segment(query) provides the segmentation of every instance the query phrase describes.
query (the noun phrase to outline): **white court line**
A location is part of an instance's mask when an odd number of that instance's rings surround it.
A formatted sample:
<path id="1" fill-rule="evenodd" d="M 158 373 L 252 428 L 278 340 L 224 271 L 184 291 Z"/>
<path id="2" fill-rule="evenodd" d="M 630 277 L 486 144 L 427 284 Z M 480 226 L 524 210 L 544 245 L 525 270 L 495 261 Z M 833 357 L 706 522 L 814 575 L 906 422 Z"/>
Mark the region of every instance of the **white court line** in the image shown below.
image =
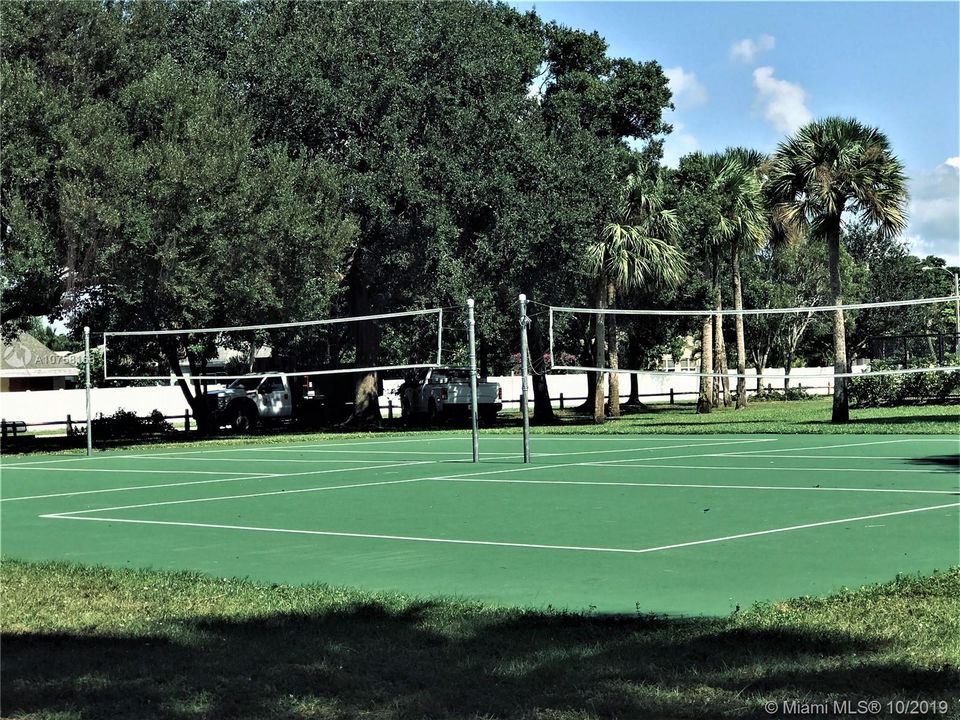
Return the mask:
<path id="1" fill-rule="evenodd" d="M 426 450 L 420 451 L 368 450 L 359 448 L 339 450 L 321 449 L 311 449 L 278 448 L 274 449 L 264 450 L 264 452 L 273 452 L 315 454 L 356 454 L 373 455 L 377 454 L 396 455 L 455 455 L 463 458 L 467 453 L 460 451 L 436 451 Z"/>
<path id="2" fill-rule="evenodd" d="M 370 462 L 391 463 L 389 459 L 378 460 L 374 459 L 347 459 L 343 458 L 331 459 L 312 458 L 308 459 L 280 458 L 249 458 L 221 457 L 217 458 L 201 457 L 184 457 L 166 455 L 162 457 L 148 456 L 154 459 L 165 461 L 213 462 L 222 463 L 234 462 L 247 463 L 296 464 L 366 464 Z M 423 454 L 440 455 L 449 454 L 461 456 L 457 459 L 445 460 L 441 462 L 458 463 L 472 463 L 472 457 L 463 453 L 421 453 Z M 506 455 L 495 455 L 487 456 L 480 454 L 481 461 L 505 460 L 517 458 L 516 454 Z"/>
<path id="3" fill-rule="evenodd" d="M 758 453 L 778 453 L 825 449 L 830 449 L 869 446 L 884 444 L 928 442 L 951 442 L 955 443 L 958 441 L 939 438 L 929 438 L 921 437 L 851 443 L 835 444 L 818 446 L 803 448 L 792 447 L 779 450 L 769 450 L 765 449 L 753 451 L 740 451 L 728 453 L 730 455 L 742 455 Z"/>
<path id="4" fill-rule="evenodd" d="M 245 497 L 256 497 L 264 495 L 294 492 L 312 492 L 314 488 L 292 491 L 280 491 L 269 493 L 257 493 L 240 495 L 168 501 L 74 511 L 62 515 L 72 515 L 106 511 L 159 506 L 163 505 L 238 499 Z M 540 470 L 547 468 L 552 469 L 568 467 L 583 467 L 590 463 L 565 463 L 549 465 L 526 465 L 487 471 L 473 471 L 456 475 L 447 475 L 418 478 L 412 479 L 421 481 L 442 480 L 448 480 L 463 477 L 473 477 L 507 473 L 526 472 Z M 349 471 L 357 468 L 347 468 L 339 470 L 320 471 L 284 474 L 267 475 L 263 477 L 283 478 L 287 477 Z M 404 466 L 420 464 L 436 464 L 443 461 L 410 461 L 405 463 L 399 463 L 395 466 Z M 24 498 L 12 498 L 9 500 L 26 499 L 36 499 L 55 495 Z M 189 484 L 199 484 L 203 482 L 225 482 L 223 481 L 197 481 Z M 87 494 L 106 491 L 87 491 L 79 494 Z M 245 479 L 257 479 L 253 478 L 232 478 L 232 480 Z M 124 490 L 128 488 L 120 488 L 112 491 Z M 375 469 L 391 466 L 379 466 Z M 596 463 L 602 467 L 607 466 Z"/>
<path id="5" fill-rule="evenodd" d="M 296 464 L 368 464 L 372 462 L 390 463 L 389 459 L 378 460 L 350 459 L 339 458 L 335 459 L 324 459 L 314 458 L 310 459 L 278 458 L 221 457 L 214 458 L 208 457 L 191 457 L 171 455 L 161 456 L 132 456 L 138 458 L 165 461 L 210 462 L 223 463 L 235 462 L 246 463 Z M 470 457 L 466 456 L 465 460 L 470 461 Z M 123 470 L 113 472 L 124 472 Z"/>
<path id="6" fill-rule="evenodd" d="M 204 523 L 93 517 L 82 517 L 74 515 L 45 515 L 40 517 L 52 519 L 186 527 L 321 536 L 433 543 L 573 551 L 629 554 L 644 554 L 773 534 L 826 526 L 929 511 L 960 507 L 960 502 L 942 505 L 882 513 L 785 527 L 640 549 L 502 542 L 394 535 L 289 529 Z"/>
<path id="7" fill-rule="evenodd" d="M 934 494 L 957 495 L 958 491 L 950 490 L 855 488 L 792 486 L 715 485 L 707 484 L 632 482 L 578 481 L 526 480 L 468 478 L 451 477 L 438 479 L 443 481 L 471 483 L 514 484 L 569 485 L 580 486 L 603 486 L 653 488 L 731 489 L 775 491 L 801 491 L 914 494 Z"/>
<path id="8" fill-rule="evenodd" d="M 569 457 L 598 454 L 641 452 L 657 450 L 671 450 L 681 448 L 689 448 L 736 445 L 741 444 L 754 443 L 777 442 L 781 438 L 763 438 L 759 439 L 724 441 L 698 443 L 676 444 L 646 447 L 641 446 L 629 448 L 571 452 L 552 453 L 549 455 L 560 457 Z M 548 465 L 539 467 L 561 467 L 569 465 Z M 690 457 L 689 454 L 682 457 Z"/>
<path id="9" fill-rule="evenodd" d="M 421 443 L 428 441 L 470 440 L 469 436 L 464 437 L 442 437 L 422 439 L 401 439 L 372 441 L 360 439 L 352 442 L 307 444 L 299 445 L 258 445 L 254 446 L 242 445 L 227 447 L 207 448 L 192 450 L 176 450 L 147 454 L 120 454 L 96 456 L 92 459 L 120 459 L 129 458 L 135 459 L 164 457 L 170 455 L 187 455 L 232 452 L 256 452 L 266 448 L 284 448 L 295 449 L 301 447 L 309 448 L 322 447 L 347 446 L 361 444 L 368 445 L 402 443 Z M 0 469 L 51 463 L 83 462 L 91 459 L 85 455 L 67 458 L 40 460 L 18 463 L 0 463 Z M 495 438 L 484 438 L 486 440 Z"/>
<path id="10" fill-rule="evenodd" d="M 830 460 L 890 460 L 909 461 L 910 459 L 903 456 L 864 456 L 842 455 L 783 455 L 761 454 L 752 455 L 747 456 L 743 453 L 715 453 L 703 455 L 706 457 L 736 457 L 745 459 L 748 458 L 775 458 Z"/>
<path id="11" fill-rule="evenodd" d="M 209 475 L 223 475 L 224 471 L 178 470 L 124 469 L 94 468 L 56 468 L 31 466 L 13 468 L 25 471 L 61 472 L 74 473 L 108 473 L 130 474 L 134 473 L 147 474 L 167 474 L 188 475 L 192 474 Z M 239 472 L 234 474 L 256 476 L 260 474 L 255 472 Z"/>
<path id="12" fill-rule="evenodd" d="M 791 472 L 826 472 L 849 473 L 853 472 L 866 473 L 904 473 L 942 475 L 941 471 L 931 471 L 907 469 L 867 468 L 801 468 L 776 466 L 770 467 L 726 466 L 714 465 L 683 465 L 651 464 L 638 458 L 638 462 L 629 462 L 617 465 L 618 468 L 630 467 L 643 468 L 692 469 L 715 471 L 762 471 L 768 473 Z M 586 466 L 610 467 L 610 463 L 599 462 L 597 463 L 581 463 Z"/>
<path id="13" fill-rule="evenodd" d="M 680 448 L 691 447 L 718 446 L 724 446 L 748 443 L 769 442 L 776 442 L 778 438 L 727 441 L 687 444 L 675 444 L 659 446 L 610 449 L 572 452 L 534 453 L 535 456 L 569 457 L 596 454 L 625 453 Z M 318 450 L 311 450 L 306 452 L 323 453 L 329 452 L 338 453 L 354 453 L 373 454 L 377 453 L 392 454 L 426 454 L 431 455 L 444 453 L 435 453 L 428 451 L 365 451 L 361 449 L 355 450 L 340 450 L 336 451 Z M 293 452 L 284 449 L 282 452 Z M 460 455 L 463 453 L 449 453 Z"/>
<path id="14" fill-rule="evenodd" d="M 0 499 L 0 503 L 22 500 L 33 500 L 51 497 L 61 497 L 166 487 L 173 487 L 198 484 L 228 482 L 248 479 L 269 478 L 282 478 L 298 476 L 353 471 L 373 470 L 422 464 L 435 464 L 440 461 L 408 461 L 404 462 L 360 468 L 346 468 L 322 471 L 312 471 L 296 473 L 278 473 L 237 477 L 206 481 L 198 481 L 183 483 L 172 483 L 160 485 L 126 487 L 98 490 L 82 491 L 7 498 Z M 578 466 L 582 463 L 568 463 L 545 466 L 537 465 L 528 465 L 517 468 L 510 468 L 492 471 L 464 473 L 464 476 L 484 475 L 492 473 L 517 472 L 541 469 L 545 467 L 556 468 Z M 679 447 L 690 447 L 736 444 L 747 442 L 769 442 L 768 438 L 757 440 L 731 441 L 717 443 L 701 443 L 690 445 L 673 445 L 656 448 L 634 448 L 626 450 L 614 450 L 609 452 L 627 452 L 633 450 L 642 450 L 665 449 Z"/>
<path id="15" fill-rule="evenodd" d="M 59 513 L 52 513 L 38 516 L 44 518 L 68 519 L 78 515 L 96 512 L 102 512 L 174 505 L 272 496 L 308 493 L 355 488 L 402 484 L 417 482 L 422 482 L 421 478 L 406 479 L 348 484 L 337 486 L 328 486 L 300 489 L 268 491 L 264 492 L 229 496 L 220 496 L 207 498 L 176 500 L 129 505 Z"/>
<path id="16" fill-rule="evenodd" d="M 374 441 L 363 439 L 345 442 L 323 442 L 310 444 L 238 446 L 196 449 L 197 450 L 175 450 L 146 454 L 120 454 L 94 456 L 94 460 L 141 459 L 152 459 L 170 456 L 238 452 L 259 452 L 265 450 L 286 450 L 295 451 L 299 449 L 342 447 L 355 447 L 359 453 L 364 451 L 356 446 L 388 444 L 461 441 L 470 442 L 470 436 L 452 437 L 403 438 Z M 606 436 L 602 437 L 561 436 L 536 436 L 536 440 L 560 440 L 569 442 L 571 437 L 575 437 L 578 443 L 585 440 L 596 441 L 629 441 L 635 443 L 651 436 Z M 77 456 L 13 463 L 0 463 L 0 472 L 4 469 L 56 463 L 88 462 L 92 459 L 85 456 Z M 516 442 L 522 437 L 518 435 L 485 435 L 482 442 L 497 441 L 505 441 Z M 727 441 L 722 444 L 745 442 L 775 441 L 779 438 L 765 438 L 758 440 L 749 440 Z M 637 447 L 630 449 L 664 449 L 664 447 L 688 447 L 676 444 L 671 446 Z M 556 453 L 534 453 L 541 456 L 553 455 Z"/>
<path id="17" fill-rule="evenodd" d="M 343 468 L 293 473 L 269 474 L 223 478 L 211 480 L 192 481 L 180 483 L 171 483 L 80 491 L 29 496 L 22 496 L 0 499 L 1 503 L 57 497 L 64 497 L 129 491 L 159 488 L 178 487 L 203 484 L 209 484 L 272 478 L 284 478 L 297 476 L 329 474 L 363 470 L 375 470 L 426 464 L 435 464 L 430 461 L 409 461 L 366 468 Z"/>

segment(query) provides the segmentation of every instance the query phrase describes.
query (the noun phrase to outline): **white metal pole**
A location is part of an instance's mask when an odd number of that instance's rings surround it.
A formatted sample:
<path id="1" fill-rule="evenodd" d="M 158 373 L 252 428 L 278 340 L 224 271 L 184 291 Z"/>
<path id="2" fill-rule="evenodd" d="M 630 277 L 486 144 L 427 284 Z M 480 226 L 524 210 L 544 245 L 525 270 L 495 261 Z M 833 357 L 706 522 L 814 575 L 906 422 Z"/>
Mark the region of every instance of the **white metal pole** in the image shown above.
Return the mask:
<path id="1" fill-rule="evenodd" d="M 548 327 L 550 361 L 551 369 L 557 364 L 554 352 L 554 327 L 553 308 L 551 307 L 548 311 L 549 322 Z"/>
<path id="2" fill-rule="evenodd" d="M 472 298 L 467 300 L 468 328 L 470 363 L 471 420 L 472 434 L 472 458 L 474 463 L 479 462 L 478 419 L 477 374 L 477 368 L 475 334 L 474 302 Z"/>
<path id="3" fill-rule="evenodd" d="M 437 358 L 436 363 L 438 366 L 442 364 L 442 342 L 443 320 L 443 311 L 441 307 L 438 314 L 438 328 L 437 351 Z"/>
<path id="4" fill-rule="evenodd" d="M 521 412 L 523 424 L 523 463 L 530 463 L 529 430 L 528 391 L 527 375 L 528 371 L 527 359 L 528 355 L 527 329 L 529 322 L 526 310 L 527 300 L 525 294 L 519 294 L 520 312 L 521 348 Z"/>
<path id="5" fill-rule="evenodd" d="M 955 329 L 956 335 L 954 352 L 960 356 L 960 275 L 953 273 L 954 285 L 954 294 L 957 299 L 955 301 Z"/>
<path id="6" fill-rule="evenodd" d="M 87 447 L 87 456 L 92 456 L 92 421 L 91 398 L 91 377 L 90 326 L 84 326 L 85 350 L 85 385 L 86 407 L 86 425 Z"/>

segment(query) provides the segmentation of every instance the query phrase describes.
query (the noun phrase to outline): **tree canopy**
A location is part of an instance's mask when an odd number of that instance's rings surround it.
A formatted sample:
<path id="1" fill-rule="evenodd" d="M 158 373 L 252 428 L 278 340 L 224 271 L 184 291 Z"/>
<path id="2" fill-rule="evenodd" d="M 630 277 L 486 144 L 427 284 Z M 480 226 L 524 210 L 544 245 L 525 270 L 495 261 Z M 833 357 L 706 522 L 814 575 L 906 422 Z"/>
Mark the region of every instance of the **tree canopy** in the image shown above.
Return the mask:
<path id="1" fill-rule="evenodd" d="M 566 305 L 597 304 L 597 269 L 614 282 L 621 303 L 697 308 L 735 304 L 742 258 L 744 304 L 775 303 L 770 270 L 812 282 L 821 276 L 805 271 L 812 251 L 763 251 L 767 238 L 792 228 L 813 239 L 837 230 L 843 209 L 862 213 L 865 224 L 844 229 L 847 296 L 920 295 L 943 280 L 923 271 L 901 244 L 903 179 L 882 133 L 852 121 L 815 123 L 784 144 L 772 165 L 754 149 L 738 149 L 713 157 L 695 152 L 672 171 L 659 166 L 671 94 L 660 64 L 612 56 L 601 35 L 565 27 L 496 2 L 387 3 L 125 1 L 9 2 L 3 4 L 0 119 L 0 221 L 3 330 L 7 335 L 31 326 L 37 316 L 67 321 L 76 338 L 85 323 L 99 330 L 155 329 L 279 322 L 463 304 L 468 296 L 476 298 L 481 367 L 505 372 L 519 343 L 514 318 L 519 291 L 538 302 Z M 695 329 L 675 321 L 626 333 L 623 354 L 644 361 Z M 855 350 L 893 326 L 880 312 L 852 317 L 851 344 Z M 348 378 L 358 416 L 376 417 L 375 376 Z M 172 371 L 179 372 L 178 358 L 199 369 L 207 359 L 203 348 L 167 347 Z M 355 339 L 357 356 L 376 357 L 381 336 L 364 330 Z M 750 328 L 739 361 L 762 355 L 763 333 Z M 570 328 L 583 358 L 598 350 L 588 327 Z M 536 359 L 546 354 L 545 336 L 535 324 L 530 342 Z M 672 289 L 651 293 L 640 278 L 667 278 Z M 545 382 L 537 382 L 538 414 L 550 415 Z M 916 327 L 949 328 L 948 315 L 929 323 L 918 310 Z M 641 240 L 657 253 L 633 252 Z"/>

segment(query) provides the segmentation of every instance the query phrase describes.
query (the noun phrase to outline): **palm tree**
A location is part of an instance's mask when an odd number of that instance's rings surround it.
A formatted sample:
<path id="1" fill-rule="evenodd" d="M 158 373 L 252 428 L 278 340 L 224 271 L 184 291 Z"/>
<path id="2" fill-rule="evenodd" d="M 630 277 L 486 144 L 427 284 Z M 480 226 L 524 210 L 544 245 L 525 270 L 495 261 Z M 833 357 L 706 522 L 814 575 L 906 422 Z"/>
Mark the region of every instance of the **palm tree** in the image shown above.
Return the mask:
<path id="1" fill-rule="evenodd" d="M 658 166 L 645 165 L 625 180 L 614 219 L 604 225 L 596 241 L 587 249 L 587 271 L 595 277 L 594 298 L 596 308 L 615 307 L 618 293 L 652 283 L 677 287 L 687 272 L 686 256 L 672 241 L 678 235 L 678 224 L 675 211 L 665 207 L 663 182 Z M 610 315 L 610 342 L 610 395 L 611 415 L 619 417 L 618 334 L 616 315 Z M 607 341 L 603 313 L 597 315 L 596 340 L 597 367 L 602 366 Z M 603 372 L 596 375 L 596 391 L 594 407 L 594 419 L 598 424 L 604 420 Z"/>
<path id="2" fill-rule="evenodd" d="M 833 304 L 842 305 L 842 288 L 840 272 L 840 238 L 843 213 L 850 213 L 875 226 L 883 237 L 893 237 L 906 228 L 906 206 L 908 195 L 903 165 L 893 154 L 887 137 L 877 129 L 866 126 L 856 120 L 833 117 L 810 123 L 779 145 L 771 166 L 770 181 L 771 195 L 776 200 L 775 215 L 789 228 L 809 228 L 810 238 L 826 242 Z M 839 307 L 834 313 L 833 333 L 835 373 L 847 373 L 844 314 Z M 835 380 L 832 417 L 834 423 L 849 421 L 849 403 L 845 378 Z"/>
<path id="3" fill-rule="evenodd" d="M 705 183 L 700 191 L 708 198 L 703 241 L 704 272 L 709 299 L 717 313 L 703 319 L 700 372 L 708 374 L 701 378 L 698 413 L 710 412 L 722 393 L 723 405 L 730 405 L 730 391 L 722 324 L 722 301 L 720 277 L 723 257 L 728 249 L 732 253 L 735 283 L 735 307 L 742 310 L 742 293 L 736 292 L 740 277 L 739 260 L 741 248 L 746 245 L 755 246 L 765 244 L 768 233 L 758 169 L 762 156 L 749 150 L 736 149 L 704 157 Z M 745 372 L 745 356 L 742 317 L 738 316 L 737 328 L 738 348 L 738 374 L 742 377 Z M 738 408 L 746 397 L 745 382 L 738 381 Z M 713 372 L 721 373 L 721 378 L 708 377 Z"/>
<path id="4" fill-rule="evenodd" d="M 759 252 L 771 238 L 771 227 L 762 188 L 761 172 L 767 159 L 765 155 L 757 151 L 744 148 L 734 148 L 726 151 L 720 158 L 722 166 L 718 176 L 718 184 L 721 196 L 721 212 L 717 225 L 717 238 L 727 246 L 731 261 L 734 299 L 734 308 L 737 312 L 735 324 L 737 359 L 737 409 L 746 408 L 746 354 L 742 311 L 743 305 L 740 258 L 743 251 Z M 718 314 L 717 333 L 721 333 Z"/>

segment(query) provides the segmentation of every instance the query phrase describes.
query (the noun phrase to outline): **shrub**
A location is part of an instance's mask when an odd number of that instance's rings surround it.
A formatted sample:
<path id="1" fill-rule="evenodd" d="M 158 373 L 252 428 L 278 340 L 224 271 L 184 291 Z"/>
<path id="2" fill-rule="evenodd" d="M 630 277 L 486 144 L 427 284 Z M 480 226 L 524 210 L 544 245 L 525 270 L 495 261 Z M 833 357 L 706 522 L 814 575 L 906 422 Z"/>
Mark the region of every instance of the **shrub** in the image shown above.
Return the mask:
<path id="1" fill-rule="evenodd" d="M 810 394 L 807 389 L 798 387 L 791 387 L 784 390 L 774 390 L 771 388 L 764 388 L 751 399 L 758 401 L 784 401 L 813 400 L 821 396 Z"/>
<path id="2" fill-rule="evenodd" d="M 950 397 L 960 395 L 960 365 L 955 358 L 950 358 L 945 361 L 950 365 L 957 365 L 959 370 L 942 372 L 922 372 L 911 374 L 877 376 L 851 379 L 850 402 L 860 407 L 894 406 L 912 403 L 922 404 L 929 403 L 941 403 Z M 936 366 L 936 358 L 917 358 L 910 362 L 909 367 L 920 368 Z M 871 363 L 871 370 L 899 369 L 901 365 L 879 360 Z"/>
<path id="3" fill-rule="evenodd" d="M 155 409 L 145 418 L 138 417 L 135 413 L 121 408 L 111 415 L 94 419 L 92 423 L 92 431 L 95 436 L 101 438 L 121 438 L 126 439 L 137 438 L 150 434 L 159 434 L 168 432 L 173 430 L 172 425 L 166 421 L 163 415 L 159 410 Z M 85 424 L 74 425 L 71 431 L 72 435 L 82 435 L 86 433 Z"/>

